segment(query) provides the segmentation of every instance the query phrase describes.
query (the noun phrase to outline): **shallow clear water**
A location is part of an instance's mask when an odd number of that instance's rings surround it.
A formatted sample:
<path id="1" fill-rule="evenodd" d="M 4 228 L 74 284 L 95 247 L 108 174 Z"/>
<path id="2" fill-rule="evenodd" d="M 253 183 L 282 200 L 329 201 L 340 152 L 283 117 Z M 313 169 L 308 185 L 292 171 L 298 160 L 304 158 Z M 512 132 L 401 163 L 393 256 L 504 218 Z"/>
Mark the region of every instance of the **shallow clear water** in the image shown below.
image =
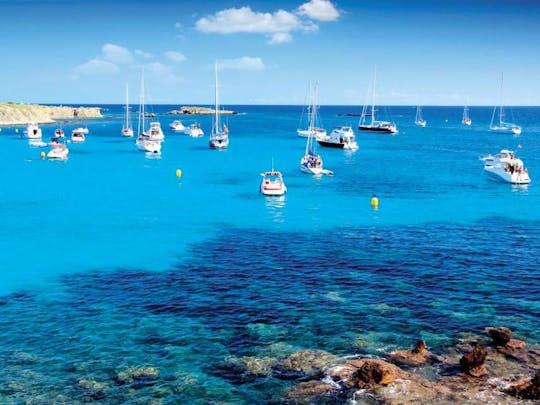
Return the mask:
<path id="1" fill-rule="evenodd" d="M 81 378 L 93 378 L 111 385 L 103 402 L 142 401 L 160 397 L 165 403 L 223 401 L 250 403 L 275 400 L 291 382 L 272 378 L 240 380 L 223 365 L 228 356 L 282 356 L 299 349 L 324 349 L 337 354 L 376 353 L 408 345 L 421 336 L 434 348 L 445 346 L 461 331 L 479 331 L 489 324 L 505 324 L 529 342 L 539 343 L 540 273 L 537 257 L 540 252 L 540 193 L 536 183 L 540 169 L 540 108 L 514 108 L 513 112 L 524 133 L 519 138 L 487 132 L 491 108 L 471 108 L 472 128 L 460 126 L 462 108 L 424 107 L 428 128 L 414 127 L 414 107 L 391 108 L 400 131 L 396 136 L 357 133 L 360 149 L 353 153 L 321 148 L 325 166 L 335 172 L 335 177 L 312 178 L 298 170 L 305 140 L 295 135 L 302 107 L 233 107 L 247 114 L 228 117 L 232 143 L 227 151 L 209 151 L 206 138 L 198 139 L 167 133 L 161 158 L 148 158 L 136 149 L 132 139 L 121 139 L 121 107 L 111 105 L 105 113 L 113 117 L 87 121 L 91 132 L 85 144 L 72 145 L 68 162 L 41 161 L 39 148 L 31 148 L 8 128 L 0 132 L 0 152 L 4 169 L 0 190 L 2 260 L 0 264 L 0 355 L 7 367 L 0 381 L 0 402 L 39 396 L 84 399 L 76 383 Z M 484 177 L 478 156 L 504 148 L 515 149 L 528 168 L 534 182 L 525 188 L 494 182 Z M 124 367 L 148 364 L 161 371 L 159 383 L 134 389 L 116 385 L 110 378 Z M 290 190 L 282 200 L 259 196 L 259 173 L 269 169 L 273 157 Z M 322 107 L 324 126 L 356 124 L 357 117 L 337 117 L 338 113 L 358 112 L 356 107 Z M 16 360 L 18 351 L 36 356 L 31 362 Z M 373 210 L 369 201 L 374 194 L 380 198 L 379 210 Z M 210 128 L 210 117 L 198 117 L 207 133 Z M 160 117 L 164 129 L 176 117 Z M 160 106 L 156 111 L 170 111 L 174 106 Z M 183 174 L 179 182 L 174 173 L 179 167 Z M 54 126 L 43 130 L 52 135 Z M 194 118 L 181 117 L 186 124 Z"/>

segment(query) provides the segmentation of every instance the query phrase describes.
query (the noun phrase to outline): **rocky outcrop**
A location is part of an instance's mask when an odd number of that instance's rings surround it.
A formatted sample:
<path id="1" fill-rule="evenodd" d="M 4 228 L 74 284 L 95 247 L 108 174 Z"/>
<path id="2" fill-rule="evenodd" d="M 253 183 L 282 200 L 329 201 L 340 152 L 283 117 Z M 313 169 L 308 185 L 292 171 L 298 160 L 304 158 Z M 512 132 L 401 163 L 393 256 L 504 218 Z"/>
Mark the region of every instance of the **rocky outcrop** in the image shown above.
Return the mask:
<path id="1" fill-rule="evenodd" d="M 413 349 L 409 350 L 401 350 L 395 351 L 390 353 L 389 358 L 390 361 L 401 366 L 412 367 L 416 367 L 424 365 L 433 363 L 439 361 L 438 357 L 428 350 L 426 344 L 424 340 L 419 340 Z"/>
<path id="2" fill-rule="evenodd" d="M 321 381 L 309 381 L 307 382 L 300 383 L 292 387 L 285 392 L 285 398 L 294 401 L 295 404 L 305 404 L 328 403 L 332 398 L 336 398 L 337 394 L 335 386 L 331 384 Z"/>
<path id="3" fill-rule="evenodd" d="M 167 113 L 167 114 L 172 115 L 208 115 L 215 114 L 215 110 L 211 108 L 206 107 L 192 106 L 182 106 L 178 110 L 174 110 Z M 237 112 L 230 110 L 219 110 L 219 114 L 224 115 L 232 115 L 237 114 Z"/>
<path id="4" fill-rule="evenodd" d="M 0 103 L 0 125 L 5 126 L 25 125 L 31 122 L 40 123 L 53 123 L 57 120 L 62 119 L 73 119 L 96 118 L 102 118 L 100 107 L 78 107 L 50 106 L 26 104 L 6 103 Z"/>
<path id="5" fill-rule="evenodd" d="M 516 383 L 511 385 L 505 390 L 508 394 L 524 399 L 536 400 L 540 400 L 540 369 L 532 378 L 520 381 Z"/>
<path id="6" fill-rule="evenodd" d="M 511 330 L 505 327 L 489 327 L 485 329 L 487 333 L 493 340 L 493 344 L 496 346 L 505 346 L 512 338 L 512 334 Z"/>
<path id="7" fill-rule="evenodd" d="M 474 377 L 480 377 L 488 374 L 486 367 L 484 365 L 488 352 L 487 349 L 483 348 L 480 346 L 476 346 L 472 351 L 465 355 L 460 359 L 460 363 L 461 371 L 470 375 Z"/>
<path id="8" fill-rule="evenodd" d="M 278 365 L 278 360 L 274 358 L 268 357 L 262 357 L 262 358 L 250 356 L 246 356 L 242 357 L 229 357 L 225 360 L 228 366 L 233 368 L 239 371 L 243 374 L 250 376 L 270 376 L 273 372 L 273 368 Z"/>

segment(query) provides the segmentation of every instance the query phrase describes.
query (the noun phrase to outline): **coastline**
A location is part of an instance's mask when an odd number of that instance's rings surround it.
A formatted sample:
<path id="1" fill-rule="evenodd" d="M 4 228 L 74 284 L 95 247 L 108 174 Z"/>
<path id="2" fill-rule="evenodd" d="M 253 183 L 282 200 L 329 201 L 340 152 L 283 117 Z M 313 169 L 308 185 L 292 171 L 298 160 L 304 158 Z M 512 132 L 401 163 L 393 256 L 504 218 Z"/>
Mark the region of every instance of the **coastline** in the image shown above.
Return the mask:
<path id="1" fill-rule="evenodd" d="M 6 103 L 0 103 L 0 126 L 5 127 L 26 125 L 32 122 L 39 124 L 54 124 L 57 120 L 66 119 L 102 118 L 101 107 L 81 107 L 59 106 L 50 106 L 35 104 L 19 104 L 8 102 Z"/>

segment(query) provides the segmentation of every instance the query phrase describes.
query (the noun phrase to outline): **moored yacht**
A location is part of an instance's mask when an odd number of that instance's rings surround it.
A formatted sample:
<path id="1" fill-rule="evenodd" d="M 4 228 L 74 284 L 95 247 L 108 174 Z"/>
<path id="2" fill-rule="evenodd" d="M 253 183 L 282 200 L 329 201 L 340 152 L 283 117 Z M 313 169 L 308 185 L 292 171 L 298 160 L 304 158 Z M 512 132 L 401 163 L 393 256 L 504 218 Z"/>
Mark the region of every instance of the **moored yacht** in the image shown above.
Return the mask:
<path id="1" fill-rule="evenodd" d="M 322 136 L 317 138 L 318 143 L 322 146 L 329 147 L 346 149 L 347 150 L 357 150 L 358 146 L 353 129 L 349 126 L 340 126 L 333 129 L 330 135 Z"/>
<path id="2" fill-rule="evenodd" d="M 209 147 L 213 149 L 226 149 L 229 145 L 229 130 L 227 125 L 221 125 L 220 119 L 219 102 L 218 79 L 218 68 L 216 62 L 215 67 L 215 96 L 214 117 L 213 122 L 212 129 L 209 140 Z"/>
<path id="3" fill-rule="evenodd" d="M 173 122 L 169 124 L 169 129 L 174 132 L 182 132 L 186 129 L 182 122 L 179 120 L 174 120 Z"/>
<path id="4" fill-rule="evenodd" d="M 504 149 L 495 155 L 488 155 L 480 159 L 484 162 L 484 170 L 493 179 L 514 184 L 527 184 L 531 182 L 531 180 L 522 160 L 515 157 L 514 151 Z"/>
<path id="5" fill-rule="evenodd" d="M 134 133 L 131 123 L 129 109 L 129 94 L 128 85 L 126 82 L 126 96 L 125 115 L 125 119 L 121 133 L 123 137 L 133 137 Z"/>
<path id="6" fill-rule="evenodd" d="M 262 179 L 260 187 L 260 192 L 265 195 L 270 196 L 279 196 L 283 195 L 287 192 L 287 188 L 284 182 L 281 172 L 274 170 L 273 163 L 272 161 L 272 170 L 267 172 L 261 173 Z"/>
<path id="7" fill-rule="evenodd" d="M 364 104 L 358 126 L 358 130 L 364 131 L 394 134 L 398 132 L 397 127 L 395 123 L 390 121 L 386 121 L 376 120 L 376 112 L 374 100 L 376 77 L 375 73 L 374 76 L 371 92 L 371 111 L 372 112 L 368 113 L 368 104 Z M 367 117 L 371 118 L 369 122 L 367 121 Z"/>
<path id="8" fill-rule="evenodd" d="M 189 125 L 185 128 L 184 133 L 192 137 L 200 137 L 204 136 L 204 133 L 199 123 L 194 123 Z"/>
<path id="9" fill-rule="evenodd" d="M 51 139 L 52 139 L 53 142 L 63 138 L 65 137 L 65 133 L 64 133 L 63 129 L 59 128 L 55 130 L 54 134 Z"/>
<path id="10" fill-rule="evenodd" d="M 505 122 L 505 116 L 503 102 L 503 76 L 501 73 L 500 103 L 499 106 L 494 107 L 490 125 L 490 131 L 497 132 L 505 134 L 509 134 L 520 135 L 522 131 L 521 127 L 515 123 Z M 497 108 L 499 113 L 496 115 Z M 498 122 L 496 121 L 498 116 Z"/>
<path id="11" fill-rule="evenodd" d="M 421 106 L 417 106 L 415 120 L 415 125 L 417 126 L 426 127 L 427 123 L 427 121 L 423 118 Z"/>
<path id="12" fill-rule="evenodd" d="M 146 120 L 144 96 L 144 70 L 143 72 L 141 82 L 141 101 L 139 110 L 138 131 L 138 135 L 135 144 L 138 149 L 142 151 L 157 154 L 161 153 L 161 142 L 155 138 L 164 137 L 159 122 L 151 122 L 149 131 L 146 128 Z"/>
<path id="13" fill-rule="evenodd" d="M 306 97 L 308 101 L 308 105 L 302 113 L 300 124 L 303 121 L 304 111 L 307 111 L 307 127 L 304 129 L 297 129 L 297 134 L 302 137 L 307 137 L 312 136 L 316 139 L 323 137 L 327 135 L 327 130 L 321 127 L 321 121 L 319 115 L 319 108 L 316 101 L 312 98 L 310 101 L 310 97 L 315 97 L 311 92 L 311 83 L 308 83 L 308 93 Z"/>
<path id="14" fill-rule="evenodd" d="M 462 122 L 463 125 L 470 126 L 472 123 L 472 121 L 469 115 L 469 107 L 467 106 L 464 107 Z"/>
<path id="15" fill-rule="evenodd" d="M 47 154 L 47 158 L 52 159 L 62 160 L 66 160 L 68 158 L 69 150 L 65 144 L 60 142 L 53 142 L 51 145 L 51 149 Z"/>
<path id="16" fill-rule="evenodd" d="M 42 131 L 39 127 L 37 123 L 29 123 L 25 131 L 24 132 L 24 136 L 29 139 L 41 139 L 42 137 Z"/>
<path id="17" fill-rule="evenodd" d="M 76 143 L 80 143 L 85 142 L 85 134 L 82 128 L 77 128 L 73 130 L 72 131 L 71 138 L 72 142 Z"/>

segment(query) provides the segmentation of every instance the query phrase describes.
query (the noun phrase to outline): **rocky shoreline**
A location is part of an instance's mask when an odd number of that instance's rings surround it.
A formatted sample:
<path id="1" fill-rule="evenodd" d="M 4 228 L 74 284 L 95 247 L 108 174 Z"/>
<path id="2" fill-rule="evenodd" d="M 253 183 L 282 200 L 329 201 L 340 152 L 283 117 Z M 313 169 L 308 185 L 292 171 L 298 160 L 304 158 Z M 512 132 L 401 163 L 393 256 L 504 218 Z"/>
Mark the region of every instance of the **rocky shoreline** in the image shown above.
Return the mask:
<path id="1" fill-rule="evenodd" d="M 19 126 L 34 122 L 40 124 L 51 124 L 56 122 L 57 120 L 68 119 L 103 118 L 100 107 L 78 107 L 56 106 L 48 106 L 33 104 L 18 104 L 9 102 L 7 103 L 0 103 L 0 126 Z"/>
<path id="2" fill-rule="evenodd" d="M 271 377 L 298 381 L 284 393 L 283 404 L 354 403 L 414 404 L 493 403 L 499 404 L 536 403 L 540 398 L 540 348 L 529 346 L 523 341 L 512 338 L 512 332 L 505 327 L 485 328 L 492 341 L 482 336 L 474 336 L 461 340 L 438 356 L 427 349 L 426 342 L 420 340 L 413 349 L 396 351 L 387 354 L 381 358 L 351 356 L 340 358 L 324 351 L 312 350 L 298 351 L 283 359 L 244 357 L 226 359 L 226 366 L 233 373 L 245 379 Z"/>
<path id="3" fill-rule="evenodd" d="M 174 110 L 167 113 L 169 115 L 208 115 L 215 114 L 215 110 L 212 108 L 196 106 L 181 106 L 178 110 Z M 236 111 L 228 110 L 219 110 L 219 114 L 224 115 L 236 115 L 237 113 Z"/>

